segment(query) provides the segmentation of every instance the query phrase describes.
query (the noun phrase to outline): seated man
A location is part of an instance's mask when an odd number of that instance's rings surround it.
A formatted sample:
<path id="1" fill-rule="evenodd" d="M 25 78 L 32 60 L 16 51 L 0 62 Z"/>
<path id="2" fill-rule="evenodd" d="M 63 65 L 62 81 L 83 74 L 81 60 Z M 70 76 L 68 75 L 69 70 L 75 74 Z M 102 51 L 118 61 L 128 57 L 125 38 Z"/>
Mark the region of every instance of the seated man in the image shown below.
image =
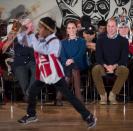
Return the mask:
<path id="1" fill-rule="evenodd" d="M 105 90 L 103 81 L 102 76 L 106 75 L 108 73 L 112 73 L 116 75 L 117 77 L 112 89 L 109 95 L 109 100 L 111 104 L 117 104 L 116 98 L 116 94 L 120 94 L 119 93 L 122 87 L 128 76 L 128 74 L 129 72 L 127 67 L 126 67 L 128 60 L 128 40 L 125 38 L 117 34 L 117 24 L 114 18 L 112 18 L 108 20 L 107 25 L 107 34 L 97 40 L 96 49 L 96 61 L 97 65 L 92 69 L 92 76 L 94 81 L 96 85 L 96 87 L 100 95 L 101 101 L 100 99 L 100 104 L 107 104 L 107 94 Z"/>
<path id="2" fill-rule="evenodd" d="M 92 68 L 92 67 L 95 63 L 95 57 L 96 43 L 96 30 L 94 26 L 93 25 L 89 25 L 88 27 L 84 29 L 83 34 L 83 38 L 84 38 L 86 42 L 87 50 L 86 49 L 87 53 L 87 58 L 88 66 Z"/>
<path id="3" fill-rule="evenodd" d="M 132 32 L 129 31 L 133 29 L 132 28 L 130 29 L 129 25 L 124 22 L 120 22 L 122 23 L 119 23 L 118 33 L 122 36 L 126 38 L 128 40 L 129 44 L 129 53 L 128 57 L 129 57 L 128 65 L 129 73 L 129 78 L 128 76 L 129 80 L 128 78 L 129 90 L 129 96 L 130 100 L 133 100 L 133 79 L 132 81 L 133 75 L 133 37 Z"/>
<path id="4" fill-rule="evenodd" d="M 98 22 L 97 36 L 97 38 L 99 38 L 104 34 L 106 33 L 106 28 L 107 22 L 104 20 L 102 20 Z"/>

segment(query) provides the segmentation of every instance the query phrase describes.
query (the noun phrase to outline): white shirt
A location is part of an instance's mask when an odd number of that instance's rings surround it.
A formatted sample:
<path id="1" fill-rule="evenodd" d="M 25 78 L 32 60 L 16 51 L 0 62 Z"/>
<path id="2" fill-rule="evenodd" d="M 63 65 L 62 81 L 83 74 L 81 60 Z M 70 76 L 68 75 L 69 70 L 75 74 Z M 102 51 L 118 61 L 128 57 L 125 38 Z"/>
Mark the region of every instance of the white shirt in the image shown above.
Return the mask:
<path id="1" fill-rule="evenodd" d="M 36 38 L 35 34 L 34 33 L 30 35 L 26 35 L 23 31 L 23 33 L 20 33 L 17 35 L 18 41 L 21 45 L 22 44 L 24 43 L 22 42 L 25 35 L 28 43 L 28 46 L 33 48 L 34 50 L 35 51 L 41 54 L 49 55 L 50 54 L 54 54 L 57 58 L 60 54 L 61 46 L 60 40 L 59 42 L 59 39 L 55 39 L 49 42 L 51 43 L 47 44 L 47 43 L 51 38 L 56 37 L 54 33 L 46 37 L 42 42 L 41 38 L 40 40 Z"/>

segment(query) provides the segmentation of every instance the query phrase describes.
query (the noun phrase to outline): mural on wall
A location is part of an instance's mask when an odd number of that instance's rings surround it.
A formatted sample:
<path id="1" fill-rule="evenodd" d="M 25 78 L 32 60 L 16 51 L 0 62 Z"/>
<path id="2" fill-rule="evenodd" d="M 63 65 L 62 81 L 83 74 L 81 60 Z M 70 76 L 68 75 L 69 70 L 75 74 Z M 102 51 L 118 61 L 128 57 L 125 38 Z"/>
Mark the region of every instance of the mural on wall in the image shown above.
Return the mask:
<path id="1" fill-rule="evenodd" d="M 77 6 L 78 0 L 56 0 L 61 12 L 62 16 L 62 24 L 65 25 L 65 24 L 67 21 L 67 20 L 71 19 L 75 20 L 79 19 L 79 15 L 75 12 L 74 11 L 76 4 Z"/>
<path id="2" fill-rule="evenodd" d="M 25 1 L 21 0 L 17 1 L 15 0 L 11 0 L 14 2 L 10 3 L 10 0 L 6 0 L 8 1 L 1 1 L 0 4 L 0 18 L 6 20 L 8 20 L 12 18 L 16 18 L 16 17 L 20 19 L 27 17 L 28 17 L 32 18 L 36 26 L 38 20 L 42 17 L 47 16 L 47 15 L 55 19 L 57 22 L 58 27 L 65 24 L 69 19 L 71 19 L 75 20 L 80 19 L 81 16 L 86 15 L 90 16 L 93 24 L 97 24 L 100 20 L 104 19 L 106 20 L 113 16 L 117 16 L 122 13 L 124 12 L 127 13 L 128 19 L 131 21 L 133 21 L 133 0 L 48 0 L 50 1 L 42 0 L 28 0 L 26 4 Z M 10 5 L 10 7 L 6 6 L 9 5 Z"/>
<path id="3" fill-rule="evenodd" d="M 106 19 L 109 14 L 110 8 L 110 0 L 82 0 L 82 9 L 83 15 L 86 15 L 90 16 L 90 17 L 92 21 L 92 23 L 97 23 L 98 21 Z"/>
<path id="4" fill-rule="evenodd" d="M 131 0 L 131 3 L 130 8 L 128 14 L 128 15 L 130 18 L 130 20 L 131 18 L 133 22 L 133 0 Z"/>
<path id="5" fill-rule="evenodd" d="M 61 12 L 62 16 L 62 24 L 65 25 L 66 21 L 68 21 L 70 19 L 79 19 L 82 15 L 86 15 L 90 16 L 91 19 L 93 24 L 97 24 L 98 22 L 99 21 L 104 19 L 106 20 L 111 17 L 114 16 L 114 17 L 119 15 L 125 12 L 127 13 L 127 17 L 129 17 L 129 20 L 132 21 L 133 19 L 133 0 L 56 0 L 57 3 Z M 78 11 L 81 10 L 81 12 Z"/>

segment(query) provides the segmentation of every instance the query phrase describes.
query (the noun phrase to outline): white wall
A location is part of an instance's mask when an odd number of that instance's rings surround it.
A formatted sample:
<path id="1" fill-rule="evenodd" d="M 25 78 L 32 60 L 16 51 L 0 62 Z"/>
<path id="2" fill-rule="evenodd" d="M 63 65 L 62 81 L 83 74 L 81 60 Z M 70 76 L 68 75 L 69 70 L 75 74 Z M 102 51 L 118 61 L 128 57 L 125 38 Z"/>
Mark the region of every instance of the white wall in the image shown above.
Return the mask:
<path id="1" fill-rule="evenodd" d="M 62 20 L 61 18 L 61 14 L 57 4 L 56 5 L 56 0 L 0 0 L 0 10 L 2 13 L 1 17 L 4 19 L 10 17 L 11 13 L 10 15 L 11 10 L 15 9 L 16 7 L 20 5 L 24 5 L 26 9 L 27 10 L 31 12 L 30 16 L 28 17 L 31 17 L 34 21 L 36 24 L 37 22 L 41 17 L 46 16 L 50 16 L 57 21 L 58 26 L 60 26 Z"/>

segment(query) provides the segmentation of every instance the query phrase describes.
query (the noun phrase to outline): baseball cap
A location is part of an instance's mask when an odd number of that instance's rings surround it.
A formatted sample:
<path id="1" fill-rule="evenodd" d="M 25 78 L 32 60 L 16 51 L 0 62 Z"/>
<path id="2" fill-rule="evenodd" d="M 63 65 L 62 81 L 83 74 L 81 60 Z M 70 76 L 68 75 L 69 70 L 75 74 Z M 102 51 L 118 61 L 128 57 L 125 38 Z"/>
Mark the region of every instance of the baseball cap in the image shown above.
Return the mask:
<path id="1" fill-rule="evenodd" d="M 96 30 L 94 26 L 92 25 L 90 25 L 84 29 L 84 33 L 92 35 L 95 34 Z"/>

